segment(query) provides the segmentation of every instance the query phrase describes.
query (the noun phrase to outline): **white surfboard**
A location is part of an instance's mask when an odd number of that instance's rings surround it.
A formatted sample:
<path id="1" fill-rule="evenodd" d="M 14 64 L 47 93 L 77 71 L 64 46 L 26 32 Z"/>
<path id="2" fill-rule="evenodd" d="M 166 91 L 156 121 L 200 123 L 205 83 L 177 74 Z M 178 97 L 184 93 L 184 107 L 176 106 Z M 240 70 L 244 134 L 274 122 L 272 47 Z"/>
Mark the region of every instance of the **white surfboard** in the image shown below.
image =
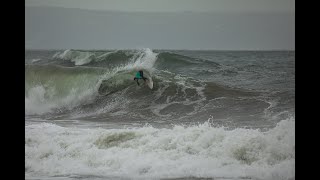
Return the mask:
<path id="1" fill-rule="evenodd" d="M 143 70 L 143 76 L 148 79 L 145 81 L 145 85 L 146 83 L 147 85 L 150 89 L 153 89 L 153 82 L 150 72 L 148 70 L 141 68 L 138 70 Z"/>
<path id="2" fill-rule="evenodd" d="M 146 80 L 146 83 L 150 89 L 153 89 L 153 82 L 151 77 L 147 77 L 149 78 Z"/>

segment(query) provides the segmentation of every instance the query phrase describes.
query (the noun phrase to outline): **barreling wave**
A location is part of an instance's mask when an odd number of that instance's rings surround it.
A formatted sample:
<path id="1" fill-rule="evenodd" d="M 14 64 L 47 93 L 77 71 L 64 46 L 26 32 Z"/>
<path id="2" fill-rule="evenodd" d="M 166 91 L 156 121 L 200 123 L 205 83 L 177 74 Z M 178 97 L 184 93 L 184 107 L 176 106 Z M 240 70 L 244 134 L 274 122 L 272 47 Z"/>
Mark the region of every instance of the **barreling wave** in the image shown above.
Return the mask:
<path id="1" fill-rule="evenodd" d="M 94 55 L 90 54 L 92 52 L 86 52 L 66 50 L 61 54 L 55 54 L 54 58 L 68 59 L 69 58 L 74 61 L 76 66 L 72 67 L 67 67 L 59 65 L 48 65 L 26 64 L 25 67 L 25 92 L 26 114 L 41 114 L 53 111 L 60 111 L 65 109 L 69 110 L 78 106 L 89 103 L 99 95 L 107 95 L 101 89 L 111 92 L 122 90 L 118 85 L 125 87 L 129 86 L 129 80 L 132 81 L 135 71 L 142 69 L 147 70 L 150 74 L 154 71 L 153 66 L 156 60 L 157 54 L 152 52 L 149 48 L 144 50 L 138 51 L 123 63 L 113 68 L 108 68 L 92 66 L 78 66 L 92 61 Z M 122 71 L 128 71 L 132 73 L 130 76 L 128 75 L 124 77 L 118 74 Z M 104 82 L 109 81 L 107 89 Z M 98 56 L 101 58 L 107 56 L 107 54 Z"/>

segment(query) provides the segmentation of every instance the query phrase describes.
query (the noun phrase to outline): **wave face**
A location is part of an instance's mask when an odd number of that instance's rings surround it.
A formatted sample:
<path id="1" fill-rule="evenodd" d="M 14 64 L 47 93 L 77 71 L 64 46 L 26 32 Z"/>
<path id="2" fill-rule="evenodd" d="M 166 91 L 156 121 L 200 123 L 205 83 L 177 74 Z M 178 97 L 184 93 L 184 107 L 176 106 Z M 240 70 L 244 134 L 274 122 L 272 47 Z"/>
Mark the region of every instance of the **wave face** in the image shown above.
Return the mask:
<path id="1" fill-rule="evenodd" d="M 96 83 L 98 80 L 98 76 L 102 73 L 97 70 L 90 69 L 86 68 L 79 68 L 73 69 L 55 66 L 48 66 L 44 68 L 42 66 L 32 65 L 27 65 L 25 68 L 25 77 L 26 81 L 25 86 L 25 92 L 26 114 L 41 114 L 49 112 L 54 109 L 61 108 L 73 108 L 79 105 L 88 101 L 95 96 L 96 92 Z"/>
<path id="2" fill-rule="evenodd" d="M 258 118 L 263 123 L 270 118 L 281 119 L 290 117 L 294 110 L 294 60 L 292 63 L 292 52 L 250 52 L 164 51 L 153 51 L 149 49 L 140 50 L 90 51 L 74 50 L 39 52 L 32 52 L 26 53 L 25 68 L 26 83 L 25 93 L 26 116 L 56 119 L 99 119 L 105 121 L 113 121 L 117 119 L 148 122 L 167 122 L 172 120 L 182 122 L 196 118 L 203 123 L 212 115 L 220 124 L 240 122 L 244 125 L 253 126 Z M 151 90 L 143 83 L 138 87 L 133 78 L 136 72 L 141 69 L 152 78 L 155 87 Z"/>
<path id="3" fill-rule="evenodd" d="M 103 53 L 87 52 L 68 50 L 60 53 L 58 52 L 53 55 L 51 61 L 42 62 L 40 58 L 36 60 L 32 59 L 31 63 L 26 63 L 25 69 L 26 83 L 25 93 L 26 111 L 26 115 L 39 114 L 44 114 L 50 112 L 61 112 L 67 110 L 71 110 L 94 100 L 100 95 L 107 94 L 102 90 L 117 92 L 128 86 L 132 80 L 136 71 L 140 69 L 145 69 L 152 73 L 153 71 L 153 65 L 156 59 L 156 54 L 147 49 L 142 51 L 128 52 L 111 52 Z M 116 57 L 125 59 L 115 67 L 109 66 L 110 64 L 114 65 L 116 62 L 107 60 L 107 56 Z M 121 71 L 132 72 L 124 77 L 118 73 Z M 104 84 L 107 80 L 112 84 Z M 105 60 L 108 63 L 100 63 Z M 91 66 L 80 66 L 87 64 Z M 70 64 L 70 62 L 75 64 Z"/>

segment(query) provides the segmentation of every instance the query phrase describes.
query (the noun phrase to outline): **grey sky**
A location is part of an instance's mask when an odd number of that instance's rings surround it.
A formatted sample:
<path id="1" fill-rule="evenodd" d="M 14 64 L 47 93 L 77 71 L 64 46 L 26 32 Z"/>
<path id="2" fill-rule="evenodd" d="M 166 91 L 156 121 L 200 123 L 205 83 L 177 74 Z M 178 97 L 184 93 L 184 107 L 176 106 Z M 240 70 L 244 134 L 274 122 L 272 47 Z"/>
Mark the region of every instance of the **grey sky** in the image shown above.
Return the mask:
<path id="1" fill-rule="evenodd" d="M 260 50 L 289 49 L 294 51 L 295 41 L 295 22 L 294 18 L 295 10 L 294 0 L 89 0 L 26 0 L 25 33 L 26 37 L 25 42 L 26 48 L 39 49 L 105 49 L 128 48 L 138 48 L 145 47 L 157 49 L 193 49 Z M 93 10 L 106 10 L 104 11 L 91 11 Z M 70 8 L 81 8 L 79 9 L 68 9 Z"/>

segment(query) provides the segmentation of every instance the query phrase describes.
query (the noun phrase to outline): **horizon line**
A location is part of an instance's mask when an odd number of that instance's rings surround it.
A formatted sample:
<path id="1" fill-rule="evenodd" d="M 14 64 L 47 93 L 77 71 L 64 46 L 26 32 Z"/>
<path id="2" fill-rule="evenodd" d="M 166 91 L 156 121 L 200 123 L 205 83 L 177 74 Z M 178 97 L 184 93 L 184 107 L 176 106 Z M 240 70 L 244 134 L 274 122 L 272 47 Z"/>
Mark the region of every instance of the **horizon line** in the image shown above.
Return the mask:
<path id="1" fill-rule="evenodd" d="M 155 50 L 166 50 L 183 51 L 295 51 L 295 49 L 188 49 L 170 48 L 150 48 L 148 49 Z M 134 50 L 145 49 L 143 48 L 104 48 L 106 49 L 98 48 L 90 48 L 85 49 L 79 48 L 41 48 L 25 48 L 25 51 L 32 50 L 37 50 L 42 51 L 40 50 L 47 51 L 45 50 L 52 51 L 71 50 L 79 50 L 96 51 L 113 50 Z"/>

